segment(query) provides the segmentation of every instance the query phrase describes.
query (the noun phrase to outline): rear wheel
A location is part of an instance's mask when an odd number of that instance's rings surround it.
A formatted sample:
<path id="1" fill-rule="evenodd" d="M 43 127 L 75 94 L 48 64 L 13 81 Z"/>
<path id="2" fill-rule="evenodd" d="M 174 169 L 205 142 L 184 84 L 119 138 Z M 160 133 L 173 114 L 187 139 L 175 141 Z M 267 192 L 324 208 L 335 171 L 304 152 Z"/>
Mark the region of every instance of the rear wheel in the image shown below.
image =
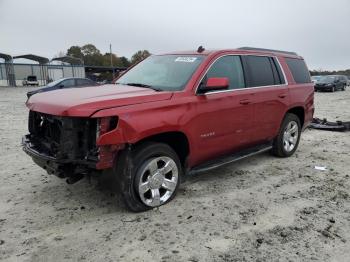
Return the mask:
<path id="1" fill-rule="evenodd" d="M 121 177 L 123 185 L 122 195 L 127 207 L 131 210 L 136 212 L 145 211 L 152 208 L 160 206 L 167 203 L 172 200 L 175 196 L 180 183 L 182 172 L 181 164 L 177 155 L 171 147 L 162 143 L 145 143 L 134 150 L 131 155 L 132 166 L 131 173 L 131 179 L 125 180 Z"/>
<path id="2" fill-rule="evenodd" d="M 278 136 L 274 139 L 272 151 L 274 155 L 281 157 L 288 157 L 292 155 L 296 150 L 298 146 L 300 138 L 301 130 L 301 126 L 299 118 L 295 114 L 287 113 L 281 125 Z"/>

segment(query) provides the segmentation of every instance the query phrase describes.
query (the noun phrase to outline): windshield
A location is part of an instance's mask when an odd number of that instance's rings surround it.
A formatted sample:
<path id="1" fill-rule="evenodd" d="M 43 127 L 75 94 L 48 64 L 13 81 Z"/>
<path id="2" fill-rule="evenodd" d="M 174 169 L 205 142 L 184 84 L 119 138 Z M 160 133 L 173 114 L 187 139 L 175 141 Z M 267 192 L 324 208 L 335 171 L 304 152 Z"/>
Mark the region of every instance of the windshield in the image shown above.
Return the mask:
<path id="1" fill-rule="evenodd" d="M 199 55 L 184 56 L 182 55 L 162 55 L 158 56 L 151 56 L 146 59 L 131 69 L 118 79 L 116 84 L 134 85 L 136 86 L 147 87 L 162 91 L 179 91 L 183 89 L 194 72 L 203 60 L 205 56 Z"/>
<path id="2" fill-rule="evenodd" d="M 47 83 L 47 87 L 52 87 L 56 85 L 65 79 L 57 79 L 59 80 L 54 80 L 56 81 L 50 82 L 48 85 Z"/>
<path id="3" fill-rule="evenodd" d="M 319 81 L 320 82 L 326 83 L 330 83 L 335 81 L 335 77 L 333 76 L 326 76 L 322 77 Z"/>

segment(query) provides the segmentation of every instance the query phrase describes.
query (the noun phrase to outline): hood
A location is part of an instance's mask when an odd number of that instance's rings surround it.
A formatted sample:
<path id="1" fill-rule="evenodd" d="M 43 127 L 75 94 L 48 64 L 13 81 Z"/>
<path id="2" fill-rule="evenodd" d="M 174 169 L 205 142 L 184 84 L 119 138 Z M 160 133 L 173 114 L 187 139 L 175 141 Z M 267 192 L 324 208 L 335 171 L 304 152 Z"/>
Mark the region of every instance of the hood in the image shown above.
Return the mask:
<path id="1" fill-rule="evenodd" d="M 158 92 L 148 88 L 137 87 L 121 85 L 105 85 L 101 86 L 97 86 L 80 88 L 63 89 L 40 93 L 30 97 L 26 104 L 30 110 L 48 114 L 64 116 L 72 116 L 87 117 L 102 109 L 138 104 L 164 100 L 170 99 L 172 95 L 172 92 Z"/>

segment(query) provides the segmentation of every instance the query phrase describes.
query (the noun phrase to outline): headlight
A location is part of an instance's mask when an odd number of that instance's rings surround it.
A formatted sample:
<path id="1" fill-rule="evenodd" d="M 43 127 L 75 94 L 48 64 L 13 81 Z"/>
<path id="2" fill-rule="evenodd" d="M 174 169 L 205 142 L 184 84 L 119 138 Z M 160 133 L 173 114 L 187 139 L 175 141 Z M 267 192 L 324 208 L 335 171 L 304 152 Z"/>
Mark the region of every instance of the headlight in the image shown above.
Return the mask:
<path id="1" fill-rule="evenodd" d="M 110 131 L 116 128 L 117 128 L 118 122 L 118 118 L 117 116 L 113 116 L 111 117 L 105 117 L 98 119 L 97 123 L 96 138 L 97 138 L 101 135 Z"/>

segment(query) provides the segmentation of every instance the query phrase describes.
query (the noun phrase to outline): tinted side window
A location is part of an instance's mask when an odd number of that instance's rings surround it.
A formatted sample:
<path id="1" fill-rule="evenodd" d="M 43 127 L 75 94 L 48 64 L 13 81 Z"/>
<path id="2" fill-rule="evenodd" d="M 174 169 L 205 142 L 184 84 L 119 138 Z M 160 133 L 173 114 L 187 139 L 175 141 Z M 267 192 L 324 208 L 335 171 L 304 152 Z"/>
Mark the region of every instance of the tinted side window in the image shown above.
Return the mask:
<path id="1" fill-rule="evenodd" d="M 62 81 L 59 85 L 63 85 L 64 88 L 69 87 L 75 86 L 74 79 L 70 79 Z"/>
<path id="2" fill-rule="evenodd" d="M 286 62 L 291 72 L 296 83 L 310 83 L 311 81 L 309 72 L 304 61 L 300 59 L 286 58 Z"/>
<path id="3" fill-rule="evenodd" d="M 264 86 L 275 85 L 275 81 L 274 74 L 271 63 L 269 57 L 259 56 L 246 56 L 246 61 L 249 73 L 249 86 L 252 87 Z"/>
<path id="4" fill-rule="evenodd" d="M 93 85 L 93 82 L 87 79 L 77 79 L 77 85 L 80 86 L 84 86 Z"/>
<path id="5" fill-rule="evenodd" d="M 225 77 L 229 78 L 229 89 L 233 89 L 244 88 L 245 86 L 243 70 L 240 57 L 238 56 L 225 56 L 220 58 L 212 65 L 207 73 L 206 78 L 217 77 Z"/>

